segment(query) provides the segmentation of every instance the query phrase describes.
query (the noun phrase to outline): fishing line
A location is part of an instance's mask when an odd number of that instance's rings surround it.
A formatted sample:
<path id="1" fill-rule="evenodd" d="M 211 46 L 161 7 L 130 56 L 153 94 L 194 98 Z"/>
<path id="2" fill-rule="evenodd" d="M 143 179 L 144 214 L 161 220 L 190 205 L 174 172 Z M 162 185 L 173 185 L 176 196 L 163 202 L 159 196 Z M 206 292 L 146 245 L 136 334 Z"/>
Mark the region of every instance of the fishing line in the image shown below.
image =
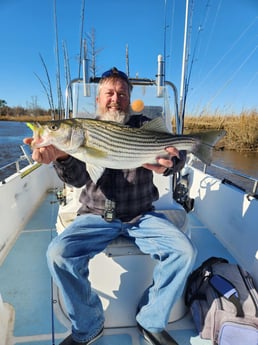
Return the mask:
<path id="1" fill-rule="evenodd" d="M 203 17 L 198 26 L 198 30 L 197 37 L 195 41 L 192 57 L 189 70 L 188 79 L 186 83 L 185 100 L 186 103 L 186 99 L 189 89 L 190 82 L 193 68 L 194 63 L 198 60 L 198 57 L 195 57 L 200 53 L 197 53 L 197 49 L 200 49 L 200 43 L 201 33 L 204 29 L 205 26 L 208 19 L 208 11 L 210 7 L 210 0 L 207 0 L 206 6 L 206 10 Z M 192 7 L 192 17 L 193 15 L 193 11 L 194 9 L 192 5 Z M 191 30 L 192 32 L 192 27 Z"/>
<path id="2" fill-rule="evenodd" d="M 203 16 L 198 27 L 197 32 L 197 36 L 194 47 L 193 52 L 193 54 L 190 66 L 190 70 L 189 74 L 190 75 L 191 75 L 192 68 L 194 63 L 197 61 L 198 61 L 198 57 L 200 53 L 201 41 L 201 33 L 205 30 L 206 24 L 206 23 L 208 20 L 209 12 L 211 7 L 210 4 L 210 0 L 207 0 L 207 2 L 205 6 L 205 11 Z M 200 75 L 202 68 L 198 68 L 198 74 Z M 190 77 L 189 75 L 189 79 L 190 79 Z"/>
<path id="3" fill-rule="evenodd" d="M 215 28 L 217 21 L 218 16 L 220 11 L 222 0 L 220 0 L 220 1 L 217 7 L 214 19 L 211 28 L 207 42 L 207 45 L 206 43 L 205 48 L 203 56 L 203 60 L 206 60 L 206 55 L 207 57 L 208 52 L 210 49 L 210 43 L 213 36 L 213 34 L 215 30 Z"/>
<path id="4" fill-rule="evenodd" d="M 168 8 L 168 4 L 165 0 L 165 24 L 166 34 L 165 32 L 166 37 L 164 37 L 164 53 L 165 67 L 166 75 L 170 75 L 172 74 L 171 69 L 171 62 L 172 64 L 170 57 L 172 56 L 173 42 L 174 23 L 175 9 L 175 1 L 171 1 L 171 9 Z M 168 13 L 171 13 L 170 19 L 168 19 Z M 167 23 L 169 22 L 170 24 Z"/>
<path id="5" fill-rule="evenodd" d="M 216 93 L 208 102 L 208 108 L 211 104 L 220 93 L 231 83 L 234 78 L 247 62 L 252 56 L 257 49 L 258 48 L 258 44 L 250 53 L 242 63 L 234 72 L 231 76 L 222 86 Z"/>
<path id="6" fill-rule="evenodd" d="M 167 41 L 167 30 L 169 26 L 167 24 L 167 2 L 168 1 L 164 0 L 164 28 L 163 45 L 163 62 L 164 60 L 163 69 L 163 73 L 164 79 L 162 80 L 166 81 L 167 61 L 167 57 L 168 58 L 166 49 Z M 163 108 L 166 109 L 165 101 L 165 97 L 163 100 Z"/>
<path id="7" fill-rule="evenodd" d="M 254 82 L 258 76 L 258 72 L 256 72 L 243 87 L 242 90 L 242 94 L 244 94 L 248 92 L 249 86 L 250 88 L 253 83 L 254 85 Z M 257 87 L 257 83 L 253 86 L 256 87 Z"/>
<path id="8" fill-rule="evenodd" d="M 233 49 L 239 42 L 247 32 L 255 23 L 257 19 L 258 18 L 254 18 L 254 19 L 241 33 L 238 37 L 229 48 L 223 55 L 219 60 L 206 74 L 202 81 L 195 87 L 193 92 L 192 95 L 193 95 L 197 92 L 199 88 L 203 86 L 203 85 L 210 77 L 211 73 L 213 73 L 215 69 L 219 66 L 226 57 Z"/>
<path id="9" fill-rule="evenodd" d="M 168 1 L 164 0 L 165 1 L 164 6 L 164 31 L 163 44 L 163 48 L 164 64 L 164 80 L 166 80 L 166 76 L 165 78 L 166 72 L 166 57 L 167 59 L 166 52 L 166 42 L 167 36 L 166 38 L 167 26 L 167 2 Z"/>

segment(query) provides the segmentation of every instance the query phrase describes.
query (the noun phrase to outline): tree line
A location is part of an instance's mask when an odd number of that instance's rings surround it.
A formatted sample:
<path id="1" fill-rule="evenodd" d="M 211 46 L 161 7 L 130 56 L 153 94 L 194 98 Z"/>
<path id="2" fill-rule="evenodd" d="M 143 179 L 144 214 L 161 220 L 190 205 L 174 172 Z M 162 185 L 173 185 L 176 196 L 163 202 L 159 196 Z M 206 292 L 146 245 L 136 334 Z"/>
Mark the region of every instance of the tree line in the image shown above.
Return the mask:
<path id="1" fill-rule="evenodd" d="M 21 117 L 27 117 L 34 116 L 32 117 L 45 116 L 51 116 L 52 111 L 50 110 L 46 110 L 39 107 L 35 108 L 30 108 L 28 109 L 20 106 L 12 107 L 7 106 L 5 101 L 4 106 L 2 100 L 0 100 L 0 117 L 2 120 L 14 117 L 20 118 Z"/>

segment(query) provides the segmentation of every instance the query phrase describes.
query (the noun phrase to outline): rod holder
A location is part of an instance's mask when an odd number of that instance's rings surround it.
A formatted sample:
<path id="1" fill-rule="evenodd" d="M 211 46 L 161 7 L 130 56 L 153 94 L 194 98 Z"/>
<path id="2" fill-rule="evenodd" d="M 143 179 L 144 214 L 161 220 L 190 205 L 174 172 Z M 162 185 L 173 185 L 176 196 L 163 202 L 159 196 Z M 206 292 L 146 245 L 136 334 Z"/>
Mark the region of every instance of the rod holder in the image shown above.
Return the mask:
<path id="1" fill-rule="evenodd" d="M 156 76 L 157 93 L 157 97 L 163 97 L 164 93 L 165 80 L 164 67 L 164 63 L 162 55 L 158 55 L 158 72 Z"/>

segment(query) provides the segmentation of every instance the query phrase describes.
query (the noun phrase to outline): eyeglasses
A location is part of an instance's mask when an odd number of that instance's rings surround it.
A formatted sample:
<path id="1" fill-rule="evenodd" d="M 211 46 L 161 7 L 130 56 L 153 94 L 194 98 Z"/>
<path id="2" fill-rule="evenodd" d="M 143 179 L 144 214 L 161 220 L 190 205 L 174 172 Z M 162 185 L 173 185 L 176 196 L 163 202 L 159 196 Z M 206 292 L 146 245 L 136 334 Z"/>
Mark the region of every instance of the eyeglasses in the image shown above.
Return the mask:
<path id="1" fill-rule="evenodd" d="M 127 81 L 128 83 L 128 77 L 124 72 L 120 71 L 115 67 L 113 67 L 113 68 L 107 71 L 102 74 L 101 79 L 107 78 L 112 76 L 116 76 L 121 78 Z"/>

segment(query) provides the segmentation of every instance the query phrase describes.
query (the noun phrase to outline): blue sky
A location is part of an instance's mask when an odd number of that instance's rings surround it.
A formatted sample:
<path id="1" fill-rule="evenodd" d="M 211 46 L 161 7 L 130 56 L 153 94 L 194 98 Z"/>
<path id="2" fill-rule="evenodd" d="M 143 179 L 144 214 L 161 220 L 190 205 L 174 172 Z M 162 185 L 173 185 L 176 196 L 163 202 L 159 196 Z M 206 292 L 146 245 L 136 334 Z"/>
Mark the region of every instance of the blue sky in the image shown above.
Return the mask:
<path id="1" fill-rule="evenodd" d="M 191 45 L 189 57 L 189 68 L 191 72 L 187 102 L 187 111 L 197 115 L 205 111 L 236 112 L 258 108 L 258 0 L 193 0 L 193 6 L 191 32 Z M 125 71 L 125 48 L 128 44 L 130 59 L 130 76 L 134 77 L 137 73 L 140 77 L 155 78 L 157 56 L 164 53 L 164 40 L 166 44 L 166 79 L 174 82 L 180 91 L 181 60 L 182 52 L 185 6 L 185 0 L 85 0 L 84 36 L 94 29 L 96 33 L 96 47 L 99 51 L 96 64 L 98 75 L 113 66 Z M 39 54 L 43 57 L 51 77 L 55 96 L 56 74 L 55 35 L 53 7 L 53 0 L 0 0 L 0 22 L 1 42 L 0 65 L 0 98 L 6 101 L 9 106 L 20 106 L 29 107 L 36 103 L 40 106 L 48 108 L 47 97 L 35 73 L 45 82 L 46 78 Z M 78 58 L 80 47 L 81 14 L 82 0 L 56 0 L 58 31 L 60 47 L 61 80 L 64 92 L 64 82 L 62 44 L 65 40 L 67 46 L 72 77 L 78 77 Z M 164 35 L 165 22 L 167 27 L 165 40 Z"/>

